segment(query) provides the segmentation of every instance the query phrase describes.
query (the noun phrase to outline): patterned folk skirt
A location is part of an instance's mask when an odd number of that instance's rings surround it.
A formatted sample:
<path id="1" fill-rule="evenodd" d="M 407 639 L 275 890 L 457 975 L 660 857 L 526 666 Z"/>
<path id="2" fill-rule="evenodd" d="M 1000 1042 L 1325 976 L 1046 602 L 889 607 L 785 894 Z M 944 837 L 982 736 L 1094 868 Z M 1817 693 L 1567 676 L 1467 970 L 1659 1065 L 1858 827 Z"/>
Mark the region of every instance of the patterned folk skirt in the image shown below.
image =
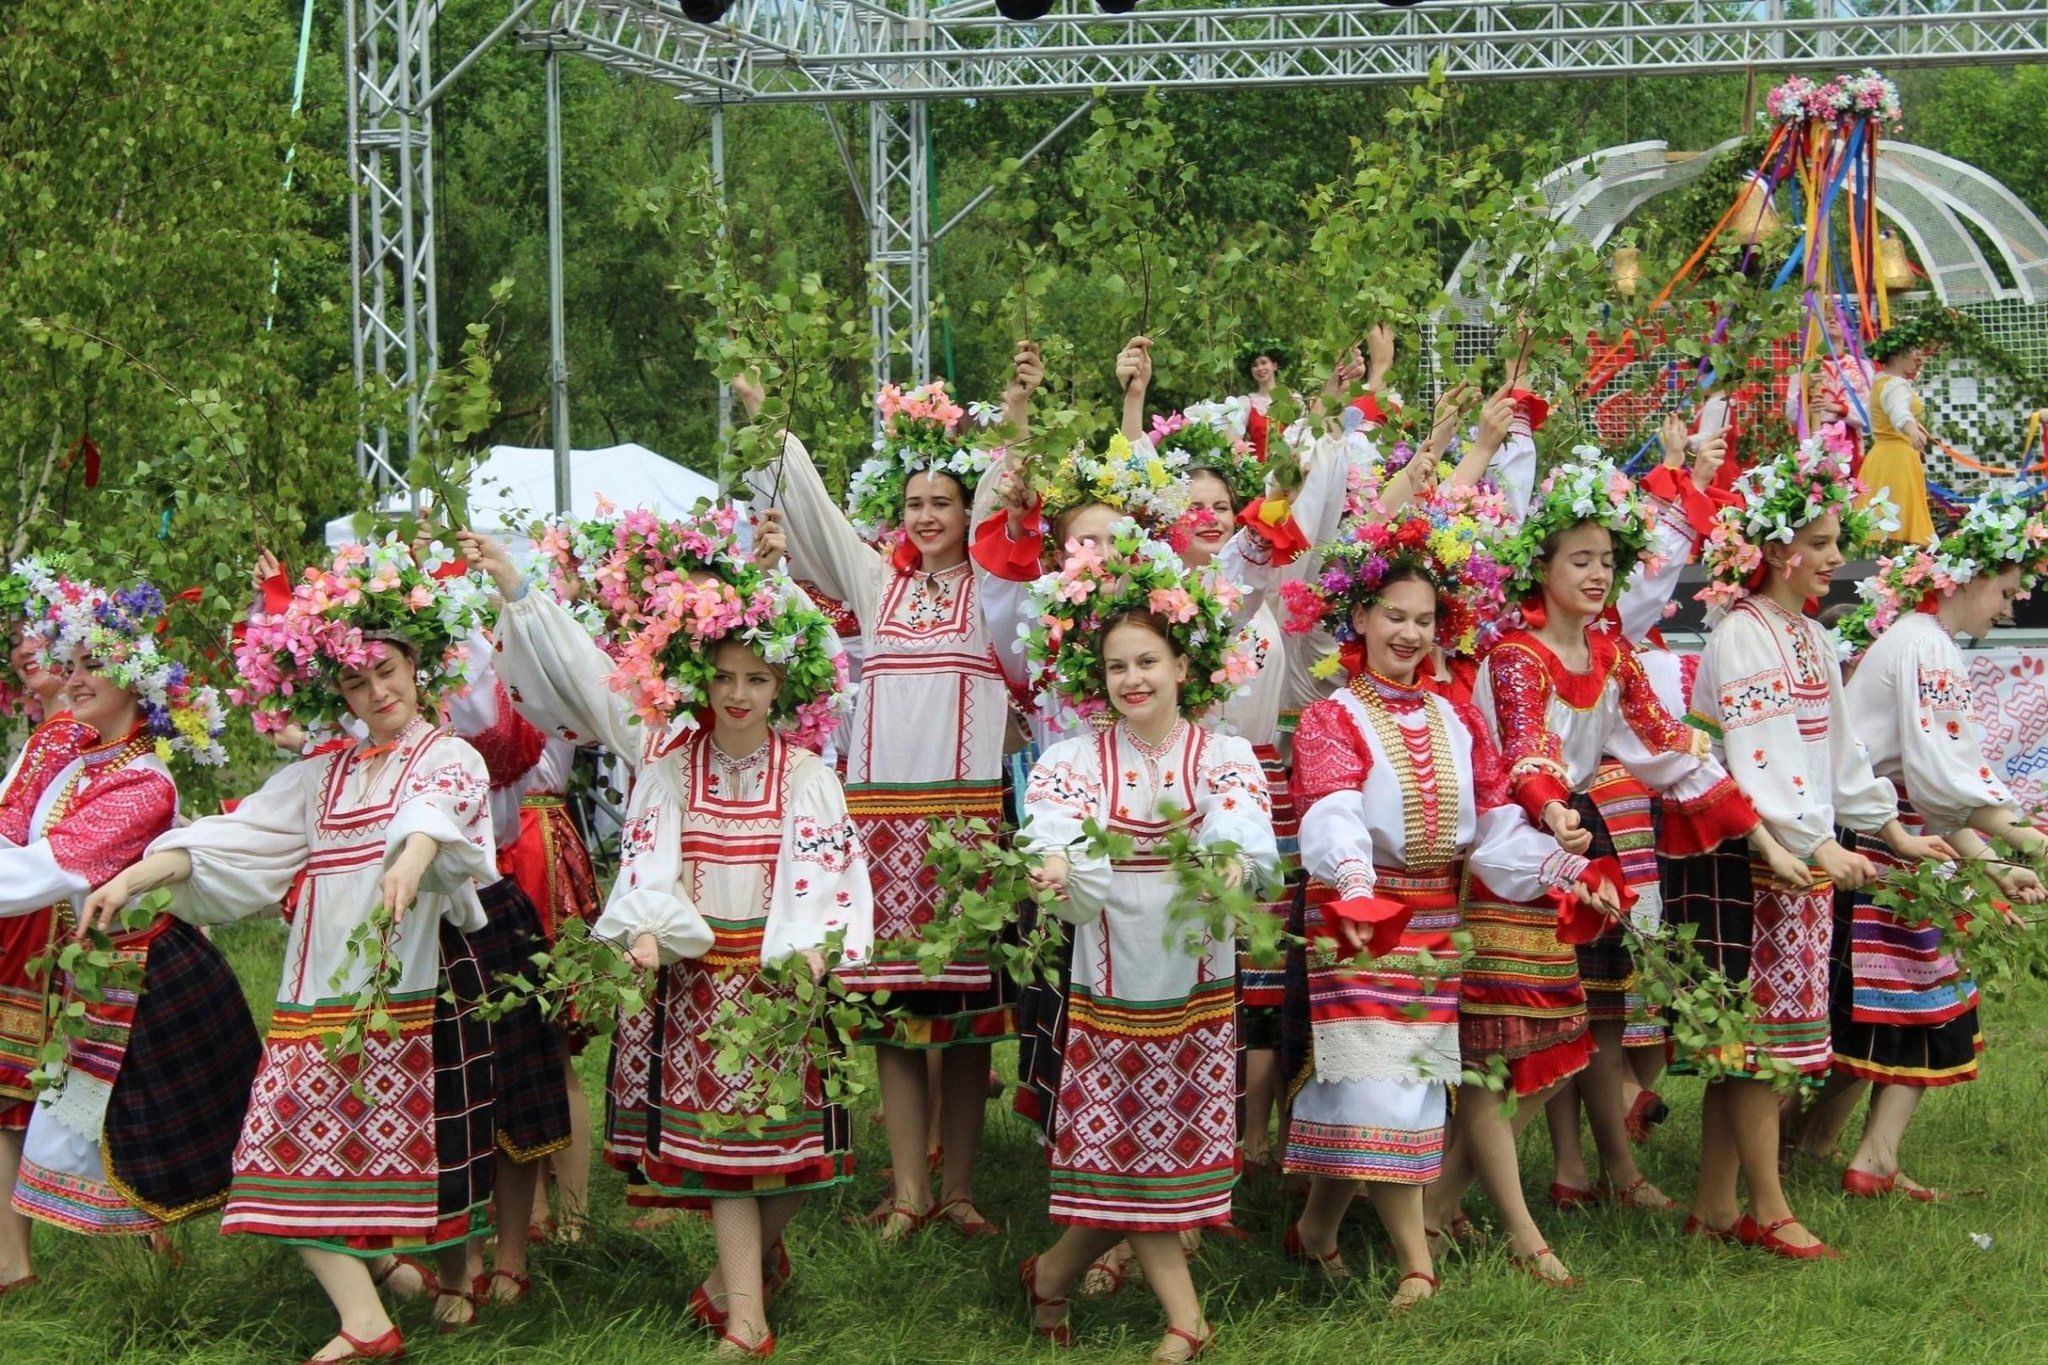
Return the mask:
<path id="1" fill-rule="evenodd" d="M 220 951 L 195 928 L 164 916 L 146 930 L 114 939 L 114 953 L 131 958 L 142 973 L 139 993 L 110 987 L 101 1001 L 85 1002 L 92 1043 L 79 1049 L 62 1085 L 47 1096 L 32 1120 L 12 1204 L 28 1216 L 86 1234 L 129 1235 L 152 1230 L 219 1207 L 227 1198 L 235 1149 L 262 1049 L 240 985 Z"/>
<path id="2" fill-rule="evenodd" d="M 1728 1074 L 1758 1076 L 1765 1055 L 1818 1081 L 1832 1062 L 1829 1021 L 1829 961 L 1833 926 L 1832 885 L 1823 877 L 1803 891 L 1772 880 L 1752 861 L 1746 839 L 1726 840 L 1714 852 L 1668 862 L 1666 869 L 1666 914 L 1673 924 L 1692 924 L 1697 931 L 1693 944 L 1706 965 L 1745 987 L 1760 1013 L 1761 1037 L 1742 1048 L 1744 1055 L 1718 1058 Z M 1683 1055 L 1674 1058 L 1674 1069 L 1688 1069 Z"/>
<path id="3" fill-rule="evenodd" d="M 23 915 L 0 918 L 0 1132 L 26 1130 L 36 1095 L 29 1077 L 40 1063 L 40 1053 L 49 1036 L 46 1006 L 47 981 L 42 974 L 30 972 L 30 964 L 50 949 L 56 918 L 51 910 L 45 909 Z"/>
<path id="4" fill-rule="evenodd" d="M 1521 904 L 1501 899 L 1468 869 L 1464 877 L 1464 920 L 1474 948 L 1462 975 L 1459 1026 L 1464 1067 L 1484 1074 L 1495 1057 L 1502 1058 L 1515 1093 L 1527 1097 L 1584 1069 L 1591 1055 L 1588 1014 L 1576 950 L 1557 938 L 1558 912 L 1553 903 Z"/>
<path id="5" fill-rule="evenodd" d="M 1285 960 L 1257 963 L 1242 943 L 1238 954 L 1239 1023 L 1242 1046 L 1247 1050 L 1276 1050 L 1280 1040 L 1280 1012 L 1285 1001 Z M 1291 780 L 1287 766 L 1273 745 L 1254 745 L 1270 796 L 1274 829 L 1279 849 L 1279 869 L 1285 881 L 1274 900 L 1262 903 L 1258 911 L 1283 922 L 1291 911 L 1301 876 L 1298 839 L 1299 823 L 1291 797 Z"/>
<path id="6" fill-rule="evenodd" d="M 1572 804 L 1594 836 L 1593 857 L 1615 855 L 1626 883 L 1639 897 L 1635 913 L 1639 924 L 1661 919 L 1660 861 L 1656 849 L 1656 801 L 1648 789 L 1616 762 L 1603 763 L 1581 805 L 1577 799 Z M 1620 925 L 1609 925 L 1593 943 L 1578 945 L 1579 964 L 1591 1021 L 1623 1021 L 1623 1046 L 1663 1046 L 1665 1030 L 1636 989 L 1638 973 Z"/>
<path id="7" fill-rule="evenodd" d="M 1874 903 L 1868 891 L 1837 891 L 1833 898 L 1834 924 L 1830 979 L 1834 1071 L 1877 1083 L 1929 1088 L 1976 1080 L 1983 1043 L 1979 1025 L 1977 990 L 1952 955 L 1942 952 L 1940 932 L 1931 925 L 1911 925 Z M 1841 842 L 1873 860 L 1882 875 L 1903 866 L 1878 840 L 1841 833 Z"/>
<path id="8" fill-rule="evenodd" d="M 510 1010 L 491 1023 L 497 1144 L 513 1160 L 524 1163 L 568 1147 L 572 1136 L 566 1073 L 567 1050 L 563 1030 L 543 1017 L 537 1004 L 529 1003 Z M 488 923 L 467 937 L 494 995 L 501 991 L 500 981 L 531 969 L 531 954 L 544 946 L 542 919 L 518 880 L 508 876 L 478 891 Z"/>
<path id="9" fill-rule="evenodd" d="M 545 942 L 553 942 L 561 924 L 572 918 L 594 923 L 602 907 L 597 892 L 596 877 L 586 844 L 564 797 L 531 794 L 521 800 L 518 838 L 499 852 L 500 873 L 515 880 L 538 913 L 539 930 Z"/>

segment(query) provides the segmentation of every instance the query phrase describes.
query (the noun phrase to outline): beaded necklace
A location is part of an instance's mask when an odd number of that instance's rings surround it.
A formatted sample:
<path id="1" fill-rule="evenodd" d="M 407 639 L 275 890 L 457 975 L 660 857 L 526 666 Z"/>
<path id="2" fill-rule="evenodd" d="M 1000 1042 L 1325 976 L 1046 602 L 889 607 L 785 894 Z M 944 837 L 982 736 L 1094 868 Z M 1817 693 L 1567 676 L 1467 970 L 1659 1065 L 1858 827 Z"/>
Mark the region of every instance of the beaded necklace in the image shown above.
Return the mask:
<path id="1" fill-rule="evenodd" d="M 1456 801 L 1451 802 L 1449 821 L 1439 787 L 1440 776 L 1456 773 L 1444 711 L 1415 689 L 1383 679 L 1368 669 L 1354 678 L 1349 689 L 1359 701 L 1400 784 L 1403 796 L 1404 862 L 1410 872 L 1434 872 L 1449 866 L 1457 854 Z M 1427 721 L 1419 731 L 1400 725 L 1395 709 L 1408 714 L 1420 708 Z"/>

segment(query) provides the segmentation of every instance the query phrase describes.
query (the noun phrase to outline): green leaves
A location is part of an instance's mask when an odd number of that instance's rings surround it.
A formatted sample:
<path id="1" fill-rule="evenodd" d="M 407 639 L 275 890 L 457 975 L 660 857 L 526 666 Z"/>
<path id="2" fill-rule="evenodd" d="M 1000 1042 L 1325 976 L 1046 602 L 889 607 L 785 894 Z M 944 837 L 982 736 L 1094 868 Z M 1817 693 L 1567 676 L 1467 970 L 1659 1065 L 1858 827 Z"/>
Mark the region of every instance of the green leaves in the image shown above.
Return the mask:
<path id="1" fill-rule="evenodd" d="M 1924 861 L 1911 868 L 1888 870 L 1871 894 L 1873 901 L 1911 925 L 1931 925 L 1940 931 L 1942 950 L 1953 955 L 1987 1000 L 2007 997 L 2028 978 L 2048 976 L 2048 933 L 2040 907 L 2014 903 L 1995 878 L 2021 869 L 2041 876 L 2048 871 L 2048 857 L 2024 854 L 2002 840 L 1992 839 L 1989 859 L 1965 859 L 1953 864 Z"/>

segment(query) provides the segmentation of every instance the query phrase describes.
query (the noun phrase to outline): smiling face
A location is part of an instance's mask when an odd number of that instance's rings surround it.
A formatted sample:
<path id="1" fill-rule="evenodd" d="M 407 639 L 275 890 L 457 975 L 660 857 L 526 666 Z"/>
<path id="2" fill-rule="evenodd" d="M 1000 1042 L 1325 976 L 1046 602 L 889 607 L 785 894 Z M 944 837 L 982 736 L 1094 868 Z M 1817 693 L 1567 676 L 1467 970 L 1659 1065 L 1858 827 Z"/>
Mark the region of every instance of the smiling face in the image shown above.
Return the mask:
<path id="1" fill-rule="evenodd" d="M 1790 544 L 1774 542 L 1764 551 L 1769 577 L 1784 583 L 1786 597 L 1798 599 L 1824 598 L 1832 584 L 1832 576 L 1846 560 L 1840 545 L 1840 513 L 1832 511 L 1797 529 Z"/>
<path id="2" fill-rule="evenodd" d="M 1253 359 L 1249 368 L 1250 378 L 1263 391 L 1269 389 L 1276 383 L 1278 376 L 1278 364 L 1274 357 L 1266 354 L 1260 354 Z"/>
<path id="3" fill-rule="evenodd" d="M 134 693 L 102 675 L 93 661 L 80 657 L 70 662 L 63 676 L 63 690 L 74 718 L 97 732 L 103 742 L 115 742 L 133 731 L 141 718 L 140 706 Z"/>
<path id="4" fill-rule="evenodd" d="M 1197 470 L 1191 475 L 1189 487 L 1191 500 L 1184 524 L 1189 528 L 1188 542 L 1180 557 L 1191 568 L 1203 567 L 1211 562 L 1226 542 L 1231 533 L 1236 511 L 1230 488 L 1218 474 L 1209 470 Z"/>
<path id="5" fill-rule="evenodd" d="M 1353 608 L 1352 630 L 1365 645 L 1367 666 L 1392 682 L 1410 684 L 1435 640 L 1437 597 L 1434 587 L 1424 578 L 1410 577 L 1384 586 L 1375 602 Z"/>
<path id="6" fill-rule="evenodd" d="M 1108 545 L 1110 529 L 1121 515 L 1114 509 L 1100 503 L 1089 503 L 1073 509 L 1059 517 L 1054 531 L 1061 547 L 1076 541 L 1102 549 Z"/>
<path id="7" fill-rule="evenodd" d="M 707 690 L 713 717 L 714 733 L 722 749 L 737 755 L 749 753 L 766 740 L 772 708 L 782 683 L 778 672 L 753 650 L 734 639 L 720 642 L 712 658 L 714 672 Z"/>
<path id="8" fill-rule="evenodd" d="M 414 659 L 403 649 L 389 641 L 381 642 L 381 653 L 361 666 L 340 669 L 338 684 L 343 700 L 351 712 L 368 728 L 373 744 L 388 743 L 402 733 L 419 714 L 419 694 Z"/>
<path id="9" fill-rule="evenodd" d="M 921 471 L 910 475 L 905 484 L 903 524 L 906 534 L 929 568 L 949 567 L 964 556 L 969 506 L 962 484 L 950 474 Z"/>
<path id="10" fill-rule="evenodd" d="M 1541 579 L 1547 610 L 1554 615 L 1561 613 L 1582 617 L 1598 616 L 1608 604 L 1615 580 L 1615 560 L 1611 535 L 1605 527 L 1587 521 L 1555 535 L 1542 564 Z"/>
<path id="11" fill-rule="evenodd" d="M 1980 573 L 1969 583 L 1955 590 L 1942 608 L 1941 615 L 1952 630 L 1975 639 L 1981 639 L 2008 617 L 2020 591 L 2020 569 L 2015 565 L 1994 574 Z"/>
<path id="12" fill-rule="evenodd" d="M 1105 682 L 1112 708 L 1136 729 L 1156 733 L 1170 725 L 1178 710 L 1180 685 L 1186 681 L 1188 666 L 1186 658 L 1176 654 L 1169 640 L 1156 627 L 1141 618 L 1133 617 L 1116 622 L 1103 634 L 1100 645 Z"/>
<path id="13" fill-rule="evenodd" d="M 39 643 L 16 625 L 10 631 L 9 665 L 24 688 L 47 704 L 51 698 L 63 690 L 65 681 L 61 674 L 44 668 L 41 664 Z"/>

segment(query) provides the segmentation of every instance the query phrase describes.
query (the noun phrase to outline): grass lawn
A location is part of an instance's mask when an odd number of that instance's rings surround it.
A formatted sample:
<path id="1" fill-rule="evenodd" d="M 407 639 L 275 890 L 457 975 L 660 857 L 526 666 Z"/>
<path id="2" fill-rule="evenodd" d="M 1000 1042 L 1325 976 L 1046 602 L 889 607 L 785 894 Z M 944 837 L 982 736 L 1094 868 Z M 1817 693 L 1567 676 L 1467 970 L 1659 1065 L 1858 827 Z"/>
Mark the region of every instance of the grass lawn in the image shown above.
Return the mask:
<path id="1" fill-rule="evenodd" d="M 1564 1295 L 1527 1281 L 1494 1249 L 1448 1262 L 1440 1298 L 1397 1321 L 1381 1311 L 1395 1274 L 1372 1250 L 1377 1232 L 1369 1220 L 1346 1233 L 1345 1250 L 1361 1281 L 1346 1293 L 1330 1293 L 1277 1250 L 1288 1213 L 1269 1184 L 1241 1189 L 1237 1216 L 1253 1241 L 1211 1240 L 1196 1264 L 1196 1280 L 1219 1338 L 1208 1360 L 1231 1362 L 1621 1362 L 2048 1361 L 2048 1159 L 2042 1138 L 2048 1130 L 2048 988 L 2036 982 L 2023 997 L 1987 1011 L 1986 1079 L 1929 1096 L 1907 1146 L 1908 1169 L 1934 1187 L 1980 1192 L 1943 1206 L 1845 1199 L 1830 1173 L 1804 1166 L 1789 1179 L 1795 1208 L 1844 1254 L 1838 1263 L 1798 1264 L 1678 1237 L 1679 1217 L 1538 1211 L 1540 1224 L 1586 1287 Z M 1015 1264 L 1050 1241 L 1040 1159 L 1023 1123 L 994 1106 L 981 1166 L 981 1204 L 1005 1235 L 969 1244 L 940 1229 L 893 1253 L 839 1220 L 878 1197 L 873 1175 L 804 1211 L 789 1235 L 798 1280 L 773 1311 L 782 1360 L 960 1362 L 1051 1358 L 1030 1340 Z M 300 1359 L 331 1336 L 331 1309 L 290 1250 L 258 1238 L 220 1239 L 205 1218 L 177 1233 L 186 1264 L 174 1272 L 130 1244 L 114 1246 L 38 1227 L 34 1249 L 43 1286 L 0 1299 L 0 1361 L 272 1362 Z M 539 1251 L 534 1295 L 522 1306 L 488 1312 L 480 1329 L 445 1339 L 432 1335 L 423 1303 L 399 1306 L 412 1358 L 436 1365 L 493 1361 L 646 1362 L 710 1359 L 709 1343 L 682 1312 L 689 1290 L 713 1262 L 708 1224 L 686 1220 L 652 1235 L 627 1229 L 619 1177 L 604 1171 L 595 1182 L 593 1235 L 584 1246 Z M 1137 1285 L 1109 1302 L 1076 1302 L 1077 1362 L 1143 1361 L 1161 1323 L 1152 1297 Z M 1666 1086 L 1675 1114 L 1648 1146 L 1644 1170 L 1681 1201 L 1691 1191 L 1699 1086 L 1678 1078 Z M 221 941 L 266 1009 L 283 940 L 280 926 L 262 923 L 223 932 Z M 1538 1122 L 1524 1141 L 1524 1179 L 1535 1207 L 1548 1180 L 1548 1147 Z M 879 1125 L 858 1123 L 861 1170 L 873 1173 L 887 1161 Z M 602 1063 L 594 1048 L 583 1069 L 593 1098 Z"/>

